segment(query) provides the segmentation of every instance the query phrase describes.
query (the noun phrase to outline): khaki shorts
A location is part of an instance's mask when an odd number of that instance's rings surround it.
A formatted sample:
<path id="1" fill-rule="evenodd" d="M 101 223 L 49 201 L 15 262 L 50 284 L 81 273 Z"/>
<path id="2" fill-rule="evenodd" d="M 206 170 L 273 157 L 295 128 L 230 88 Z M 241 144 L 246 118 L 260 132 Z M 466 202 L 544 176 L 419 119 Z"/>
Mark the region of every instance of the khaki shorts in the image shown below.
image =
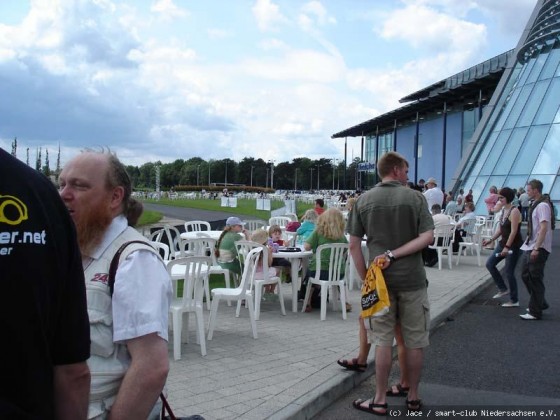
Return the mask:
<path id="1" fill-rule="evenodd" d="M 427 288 L 411 291 L 389 292 L 389 296 L 391 304 L 389 312 L 383 316 L 366 320 L 365 324 L 368 331 L 368 342 L 377 346 L 390 347 L 393 345 L 395 325 L 398 321 L 401 325 L 401 329 L 404 341 L 406 347 L 411 349 L 428 347 L 429 343 L 430 310 L 427 292 Z"/>

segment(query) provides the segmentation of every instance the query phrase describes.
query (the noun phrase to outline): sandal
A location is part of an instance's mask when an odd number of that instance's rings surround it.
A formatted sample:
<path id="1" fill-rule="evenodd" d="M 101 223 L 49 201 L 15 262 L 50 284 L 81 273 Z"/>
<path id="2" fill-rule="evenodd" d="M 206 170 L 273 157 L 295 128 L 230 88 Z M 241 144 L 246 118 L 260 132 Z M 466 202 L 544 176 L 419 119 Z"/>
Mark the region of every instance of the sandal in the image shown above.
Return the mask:
<path id="1" fill-rule="evenodd" d="M 307 305 L 305 309 L 305 312 L 308 313 L 312 312 L 312 308 L 311 305 Z"/>
<path id="2" fill-rule="evenodd" d="M 350 312 L 352 311 L 352 307 L 350 303 L 346 303 L 346 312 Z"/>
<path id="3" fill-rule="evenodd" d="M 391 386 L 391 387 L 386 393 L 387 396 L 398 397 L 408 396 L 407 395 L 410 388 L 408 387 L 404 387 L 399 383 L 397 384 Z"/>
<path id="4" fill-rule="evenodd" d="M 420 399 L 416 400 L 408 400 L 407 398 L 406 403 L 408 411 L 415 412 L 421 411 L 422 407 L 422 403 Z"/>
<path id="5" fill-rule="evenodd" d="M 386 416 L 388 412 L 388 407 L 387 403 L 379 404 L 374 402 L 373 398 L 370 400 L 366 400 L 358 399 L 353 402 L 353 407 L 361 411 L 367 412 L 371 414 Z M 367 408 L 362 405 L 363 403 L 368 403 Z M 369 403 L 368 401 L 373 401 Z"/>
<path id="6" fill-rule="evenodd" d="M 337 361 L 337 364 L 348 370 L 353 371 L 361 372 L 365 372 L 367 368 L 367 363 L 365 364 L 359 364 L 357 358 L 354 358 L 350 360 L 343 359 Z"/>

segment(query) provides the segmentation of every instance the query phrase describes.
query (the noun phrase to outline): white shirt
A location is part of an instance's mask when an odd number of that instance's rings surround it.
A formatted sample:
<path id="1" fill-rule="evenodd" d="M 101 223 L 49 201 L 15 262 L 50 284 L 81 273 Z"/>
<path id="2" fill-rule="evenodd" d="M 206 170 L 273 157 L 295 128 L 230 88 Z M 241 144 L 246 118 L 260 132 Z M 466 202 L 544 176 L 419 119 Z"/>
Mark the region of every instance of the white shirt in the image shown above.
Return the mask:
<path id="1" fill-rule="evenodd" d="M 532 236 L 527 244 L 525 240 L 520 250 L 526 251 L 533 250 L 536 243 L 537 235 L 540 228 L 540 223 L 544 221 L 548 222 L 546 235 L 541 247 L 550 253 L 552 249 L 551 208 L 547 202 L 540 202 L 532 212 Z"/>
<path id="2" fill-rule="evenodd" d="M 473 220 L 473 219 L 476 220 L 476 214 L 473 212 L 467 212 L 469 213 L 465 213 L 457 222 L 456 225 L 459 229 L 460 228 L 464 227 L 466 221 Z"/>
<path id="3" fill-rule="evenodd" d="M 443 192 L 438 187 L 434 187 L 429 189 L 424 192 L 423 193 L 427 201 L 428 207 L 428 209 L 431 213 L 431 209 L 434 204 L 438 204 L 443 207 L 443 203 L 444 197 Z"/>
<path id="4" fill-rule="evenodd" d="M 442 225 L 446 225 L 450 224 L 450 220 L 448 216 L 442 213 L 434 215 L 432 215 L 432 216 L 435 228 Z"/>
<path id="5" fill-rule="evenodd" d="M 171 280 L 163 263 L 154 253 L 144 250 L 139 250 L 132 253 L 120 264 L 116 274 L 112 301 L 113 323 L 113 341 L 116 343 L 135 338 L 156 332 L 164 340 L 168 341 L 168 316 L 172 293 Z M 119 215 L 112 220 L 100 244 L 92 253 L 91 258 L 98 259 L 106 249 L 128 226 L 125 216 Z"/>

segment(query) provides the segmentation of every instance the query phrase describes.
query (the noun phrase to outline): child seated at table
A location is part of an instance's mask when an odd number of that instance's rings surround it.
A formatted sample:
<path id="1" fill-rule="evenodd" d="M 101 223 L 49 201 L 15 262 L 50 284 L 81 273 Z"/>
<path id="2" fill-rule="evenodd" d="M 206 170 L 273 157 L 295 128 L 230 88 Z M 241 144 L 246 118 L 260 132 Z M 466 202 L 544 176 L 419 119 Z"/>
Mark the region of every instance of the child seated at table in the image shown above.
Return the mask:
<path id="1" fill-rule="evenodd" d="M 276 277 L 279 273 L 279 269 L 271 265 L 273 260 L 272 254 L 273 252 L 273 246 L 267 242 L 269 238 L 267 232 L 259 229 L 260 230 L 255 231 L 251 237 L 251 241 L 258 243 L 267 247 L 268 251 L 268 277 Z M 263 259 L 259 257 L 255 273 L 255 279 L 264 279 L 263 265 Z M 272 285 L 265 285 L 264 290 L 265 295 L 270 294 L 274 294 L 275 286 L 274 284 Z M 273 298 L 269 295 L 268 298 Z M 267 296 L 265 296 L 266 300 Z"/>
<path id="2" fill-rule="evenodd" d="M 273 245 L 276 251 L 280 247 L 286 246 L 282 237 L 283 231 L 279 225 L 271 225 L 268 231 L 269 236 L 272 241 Z M 283 273 L 287 274 L 287 282 L 291 281 L 290 271 L 291 263 L 287 259 L 281 258 L 273 258 L 272 265 L 274 267 L 281 267 Z"/>

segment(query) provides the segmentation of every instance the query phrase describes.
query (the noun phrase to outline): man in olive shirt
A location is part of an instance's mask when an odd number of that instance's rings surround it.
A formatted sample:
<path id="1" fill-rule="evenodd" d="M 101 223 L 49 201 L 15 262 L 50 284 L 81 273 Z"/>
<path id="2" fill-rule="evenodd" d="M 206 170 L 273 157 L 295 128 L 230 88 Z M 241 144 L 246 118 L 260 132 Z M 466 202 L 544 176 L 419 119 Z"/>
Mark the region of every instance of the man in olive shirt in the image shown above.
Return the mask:
<path id="1" fill-rule="evenodd" d="M 357 409 L 378 414 L 387 414 L 386 394 L 392 359 L 392 348 L 395 324 L 400 322 L 405 345 L 410 388 L 407 399 L 407 408 L 412 411 L 420 410 L 421 402 L 418 396 L 418 387 L 423 361 L 423 348 L 429 345 L 429 326 L 430 320 L 426 273 L 424 268 L 421 251 L 433 241 L 433 220 L 428 210 L 426 200 L 422 194 L 405 186 L 408 179 L 408 163 L 404 157 L 395 152 L 389 152 L 378 161 L 378 172 L 382 181 L 360 198 L 349 215 L 347 230 L 350 235 L 350 251 L 362 281 L 366 274 L 366 266 L 361 249 L 361 239 L 366 234 L 369 253 L 374 263 L 383 258 L 383 272 L 389 293 L 391 304 L 389 314 L 369 320 L 370 336 L 376 347 L 375 361 L 376 365 L 376 391 L 373 399 L 355 401 L 354 405 Z"/>

